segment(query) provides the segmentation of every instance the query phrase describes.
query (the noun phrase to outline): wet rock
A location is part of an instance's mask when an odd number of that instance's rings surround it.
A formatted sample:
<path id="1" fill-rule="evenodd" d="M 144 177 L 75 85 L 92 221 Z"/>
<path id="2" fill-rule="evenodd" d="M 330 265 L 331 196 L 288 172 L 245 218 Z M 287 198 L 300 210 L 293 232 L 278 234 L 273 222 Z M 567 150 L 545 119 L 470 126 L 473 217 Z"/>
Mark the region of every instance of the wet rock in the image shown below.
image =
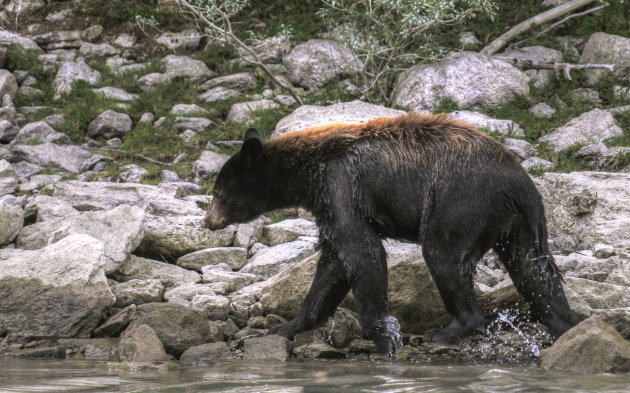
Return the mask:
<path id="1" fill-rule="evenodd" d="M 86 58 L 112 56 L 119 54 L 120 50 L 109 44 L 108 43 L 94 44 L 87 42 L 81 45 L 79 49 L 79 53 Z"/>
<path id="2" fill-rule="evenodd" d="M 193 29 L 177 32 L 167 32 L 160 35 L 156 40 L 157 43 L 172 51 L 181 50 L 194 50 L 198 48 L 202 35 L 197 31 Z"/>
<path id="3" fill-rule="evenodd" d="M 180 357 L 179 361 L 206 361 L 221 360 L 234 359 L 234 357 L 228 346 L 225 342 L 214 342 L 191 347 L 186 350 Z"/>
<path id="4" fill-rule="evenodd" d="M 360 324 L 356 314 L 353 312 L 345 308 L 339 307 L 332 316 L 321 329 L 322 335 L 328 343 L 336 348 L 345 348 L 354 340 L 362 337 L 362 332 Z"/>
<path id="5" fill-rule="evenodd" d="M 396 117 L 405 114 L 405 111 L 393 109 L 360 101 L 347 102 L 339 103 L 327 106 L 318 106 L 306 105 L 298 108 L 288 116 L 279 121 L 272 135 L 273 138 L 288 132 L 301 130 L 302 129 L 336 122 L 345 123 L 362 123 L 371 119 L 379 117 Z"/>
<path id="6" fill-rule="evenodd" d="M 504 135 L 509 135 L 524 136 L 524 132 L 520 125 L 510 120 L 495 119 L 491 117 L 478 112 L 466 111 L 456 111 L 450 113 L 448 116 L 456 120 L 462 121 L 486 130 L 489 132 L 497 132 Z"/>
<path id="7" fill-rule="evenodd" d="M 86 171 L 103 158 L 102 156 L 94 155 L 90 152 L 77 146 L 67 145 L 58 145 L 51 143 L 46 143 L 37 145 L 13 145 L 13 153 L 15 161 L 25 161 L 50 170 L 76 174 Z"/>
<path id="8" fill-rule="evenodd" d="M 572 119 L 566 124 L 561 127 L 557 128 L 551 133 L 546 135 L 539 139 L 539 141 L 548 142 L 553 146 L 555 151 L 559 151 L 577 143 L 591 142 L 602 142 L 613 137 L 623 134 L 622 129 L 618 126 L 611 113 L 600 109 L 593 109 L 592 111 L 584 113 L 577 117 Z"/>
<path id="9" fill-rule="evenodd" d="M 504 146 L 522 160 L 526 159 L 536 154 L 536 150 L 534 146 L 530 143 L 522 139 L 506 138 L 503 142 Z"/>
<path id="10" fill-rule="evenodd" d="M 346 358 L 346 354 L 343 350 L 337 349 L 327 344 L 323 343 L 314 343 L 308 344 L 293 349 L 294 354 L 297 358 L 318 359 L 339 359 Z"/>
<path id="11" fill-rule="evenodd" d="M 108 139 L 110 138 L 123 136 L 130 131 L 131 131 L 133 124 L 131 117 L 124 113 L 116 112 L 112 110 L 108 110 L 101 113 L 94 119 L 90 123 L 88 127 L 88 134 L 92 137 L 103 137 Z"/>
<path id="12" fill-rule="evenodd" d="M 318 236 L 318 230 L 316 224 L 312 221 L 301 218 L 284 220 L 277 223 L 268 225 L 263 228 L 263 243 L 269 246 L 275 246 L 279 244 L 291 242 L 296 240 L 301 236 Z"/>
<path id="13" fill-rule="evenodd" d="M 579 250 L 590 249 L 595 243 L 605 243 L 617 247 L 627 247 L 627 234 L 630 230 L 630 213 L 628 209 L 628 204 L 624 202 L 630 190 L 630 174 L 598 172 L 574 172 L 568 174 L 548 173 L 533 179 L 543 198 L 546 213 L 548 230 L 552 241 L 551 248 L 557 250 Z"/>
<path id="14" fill-rule="evenodd" d="M 117 346 L 120 340 L 119 338 L 91 338 L 87 339 L 63 339 L 57 340 L 57 344 L 61 347 L 65 349 L 65 357 L 69 359 L 83 358 L 90 360 L 114 360 L 118 359 L 118 355 Z"/>
<path id="15" fill-rule="evenodd" d="M 452 100 L 461 108 L 494 108 L 507 104 L 517 96 L 523 96 L 528 94 L 529 77 L 523 72 L 500 60 L 486 57 L 475 53 L 466 53 L 458 57 L 445 59 L 438 63 L 418 65 L 400 74 L 397 83 L 393 103 L 398 105 L 405 106 L 417 111 L 422 110 L 430 110 L 446 99 Z"/>
<path id="16" fill-rule="evenodd" d="M 253 42 L 250 47 L 256 54 L 261 62 L 269 63 L 280 62 L 286 54 L 290 52 L 291 46 L 289 37 L 282 35 L 277 35 L 262 40 L 258 40 Z M 239 55 L 245 59 L 253 60 L 253 57 L 248 52 L 239 49 Z"/>
<path id="17" fill-rule="evenodd" d="M 13 167 L 7 160 L 1 159 L 0 162 L 0 196 L 14 193 L 17 187 L 17 183 L 18 179 L 15 171 Z M 1 240 L 0 244 L 2 244 Z"/>
<path id="18" fill-rule="evenodd" d="M 142 362 L 155 362 L 168 360 L 168 356 L 165 351 L 164 346 L 153 329 L 149 325 L 141 324 L 132 327 L 128 329 L 122 334 L 118 350 L 121 361 Z"/>
<path id="19" fill-rule="evenodd" d="M 130 305 L 115 314 L 106 320 L 105 322 L 92 332 L 92 337 L 116 337 L 120 335 L 120 333 L 124 331 L 133 317 L 135 313 L 136 307 L 135 305 Z"/>
<path id="20" fill-rule="evenodd" d="M 108 286 L 104 273 L 104 268 L 107 262 L 104 252 L 104 245 L 99 241 L 86 235 L 72 235 L 42 249 L 33 251 L 9 249 L 0 249 L 0 296 L 3 300 L 0 304 L 0 323 L 9 331 L 31 336 L 87 337 L 100 321 L 106 308 L 114 304 L 115 299 Z"/>
<path id="21" fill-rule="evenodd" d="M 210 341 L 210 330 L 206 319 L 201 313 L 186 307 L 180 305 L 169 303 L 150 303 L 140 305 L 136 307 L 136 312 L 130 324 L 128 330 L 144 324 L 152 328 L 164 346 L 167 353 L 172 355 L 178 357 L 187 349 L 192 346 L 199 345 Z"/>
<path id="22" fill-rule="evenodd" d="M 236 123 L 246 123 L 254 120 L 254 112 L 260 110 L 266 110 L 278 108 L 278 104 L 271 100 L 264 99 L 255 101 L 241 102 L 233 104 L 230 109 L 227 116 L 226 121 Z"/>
<path id="23" fill-rule="evenodd" d="M 196 133 L 201 133 L 205 131 L 210 127 L 216 123 L 208 119 L 200 117 L 176 117 L 174 124 L 175 129 L 178 131 L 191 130 Z"/>
<path id="24" fill-rule="evenodd" d="M 550 161 L 546 160 L 539 157 L 530 157 L 526 159 L 520 164 L 527 170 L 535 169 L 538 170 L 551 170 L 556 166 Z"/>
<path id="25" fill-rule="evenodd" d="M 545 353 L 541 362 L 541 367 L 546 370 L 554 369 L 567 370 L 583 373 L 595 373 L 626 372 L 630 371 L 630 341 L 626 340 L 608 324 L 595 317 L 591 317 L 572 328 L 559 338 Z"/>
<path id="26" fill-rule="evenodd" d="M 221 168 L 230 157 L 229 155 L 217 153 L 212 151 L 203 151 L 198 159 L 193 164 L 193 172 L 197 181 L 210 179 L 217 175 Z"/>
<path id="27" fill-rule="evenodd" d="M 43 121 L 39 121 L 33 122 L 27 124 L 22 127 L 12 142 L 14 144 L 24 144 L 30 142 L 45 142 L 67 144 L 71 144 L 70 138 L 64 134 L 56 131 L 47 123 Z"/>
<path id="28" fill-rule="evenodd" d="M 145 75 L 138 79 L 138 84 L 141 89 L 146 92 L 154 91 L 156 85 L 160 85 L 168 83 L 172 80 L 171 76 L 161 73 L 150 73 Z"/>
<path id="29" fill-rule="evenodd" d="M 18 132 L 19 128 L 11 122 L 7 120 L 0 120 L 0 143 L 6 143 L 10 142 L 14 139 Z"/>
<path id="30" fill-rule="evenodd" d="M 98 71 L 94 70 L 82 61 L 65 61 L 60 67 L 55 77 L 53 84 L 57 99 L 61 94 L 70 92 L 74 83 L 79 80 L 83 81 L 92 86 L 99 84 L 101 81 L 101 75 Z"/>
<path id="31" fill-rule="evenodd" d="M 123 282 L 136 279 L 143 280 L 156 279 L 160 280 L 165 287 L 169 287 L 189 283 L 196 283 L 201 282 L 201 276 L 197 273 L 172 264 L 140 257 L 131 254 L 126 261 L 114 272 L 110 275 L 115 279 Z"/>
<path id="32" fill-rule="evenodd" d="M 619 77 L 628 79 L 630 67 L 630 39 L 622 36 L 607 34 L 602 32 L 598 32 L 591 35 L 587 41 L 578 63 L 612 64 L 616 64 L 614 73 Z M 584 71 L 589 85 L 596 85 L 602 75 L 608 71 L 593 69 Z"/>
<path id="33" fill-rule="evenodd" d="M 494 55 L 497 57 L 501 57 L 514 58 L 525 61 L 540 62 L 560 62 L 563 60 L 563 56 L 562 52 L 555 49 L 548 48 L 541 46 L 532 46 L 515 49 L 513 49 Z M 540 88 L 549 84 L 554 78 L 554 70 L 539 70 L 531 69 L 525 71 L 533 85 Z"/>
<path id="34" fill-rule="evenodd" d="M 138 98 L 140 95 L 129 93 L 122 89 L 114 87 L 108 87 L 104 87 L 96 89 L 93 91 L 115 101 L 128 102 L 132 101 Z"/>
<path id="35" fill-rule="evenodd" d="M 291 342 L 285 338 L 277 335 L 269 335 L 269 336 L 250 338 L 243 340 L 243 358 L 247 360 L 268 359 L 286 361 L 290 356 L 291 346 Z"/>
<path id="36" fill-rule="evenodd" d="M 215 73 L 209 69 L 203 61 L 193 59 L 187 56 L 167 55 L 161 62 L 163 71 L 166 76 L 171 78 L 178 77 L 183 77 L 195 81 L 200 81 L 205 80 L 215 75 Z"/>
<path id="37" fill-rule="evenodd" d="M 177 261 L 177 265 L 181 266 L 188 269 L 200 270 L 203 266 L 225 263 L 233 270 L 239 270 L 247 263 L 247 251 L 245 248 L 237 247 L 213 247 L 194 252 L 180 257 Z"/>
<path id="38" fill-rule="evenodd" d="M 12 95 L 12 96 L 16 94 L 18 90 L 18 87 L 15 76 L 8 70 L 0 69 L 0 98 L 6 94 Z"/>
<path id="39" fill-rule="evenodd" d="M 24 220 L 24 211 L 20 206 L 8 204 L 8 203 L 0 199 L 0 247 L 1 247 L 13 241 L 16 237 L 22 228 Z"/>
<path id="40" fill-rule="evenodd" d="M 137 305 L 147 303 L 158 302 L 162 301 L 164 290 L 164 286 L 161 280 L 157 279 L 143 280 L 134 279 L 111 286 L 112 292 L 116 298 L 116 302 L 114 306 L 122 308 L 129 306 L 133 304 Z"/>
<path id="41" fill-rule="evenodd" d="M 217 86 L 206 91 L 197 97 L 204 102 L 209 103 L 216 103 L 216 102 L 232 100 L 238 98 L 242 93 L 238 90 L 228 88 L 221 86 Z"/>
<path id="42" fill-rule="evenodd" d="M 226 247 L 231 246 L 233 239 L 235 230 L 235 226 L 229 226 L 222 230 L 212 231 L 202 227 L 202 217 L 196 216 L 163 217 L 148 215 L 145 227 L 145 235 L 139 247 L 139 252 L 160 255 L 167 258 L 178 258 L 184 255 L 200 250 L 213 247 Z"/>
<path id="43" fill-rule="evenodd" d="M 100 212 L 89 212 L 50 220 L 37 223 L 24 228 L 20 233 L 17 242 L 20 248 L 29 249 L 37 249 L 56 242 L 70 235 L 81 234 L 89 235 L 103 242 L 105 246 L 105 254 L 109 260 L 105 267 L 106 272 L 113 272 L 139 244 L 144 235 L 144 224 L 145 214 L 140 208 L 123 205 L 108 211 Z"/>
<path id="44" fill-rule="evenodd" d="M 273 276 L 294 263 L 303 259 L 311 255 L 315 252 L 315 246 L 312 242 L 297 240 L 261 250 L 254 255 L 239 272 L 254 274 L 266 278 Z"/>
<path id="45" fill-rule="evenodd" d="M 217 87 L 223 87 L 227 89 L 232 89 L 240 91 L 248 90 L 256 88 L 256 79 L 254 75 L 248 72 L 243 72 L 219 77 L 211 79 L 203 83 L 199 88 L 202 90 L 208 90 Z"/>
<path id="46" fill-rule="evenodd" d="M 229 271 L 219 269 L 215 266 L 207 266 L 202 269 L 204 283 L 213 283 L 222 282 L 228 284 L 228 294 L 251 284 L 258 278 L 252 274 L 234 272 L 226 265 Z"/>
<path id="47" fill-rule="evenodd" d="M 363 66 L 360 60 L 356 57 L 352 51 L 335 41 L 315 39 L 312 39 L 294 47 L 289 54 L 285 56 L 283 62 L 287 69 L 288 75 L 290 81 L 311 90 L 315 90 L 321 87 L 330 80 L 344 74 L 352 74 L 361 70 Z"/>
<path id="48" fill-rule="evenodd" d="M 170 113 L 176 115 L 203 114 L 209 114 L 209 111 L 195 104 L 176 104 L 171 108 Z M 202 128 L 205 129 L 209 124 Z"/>

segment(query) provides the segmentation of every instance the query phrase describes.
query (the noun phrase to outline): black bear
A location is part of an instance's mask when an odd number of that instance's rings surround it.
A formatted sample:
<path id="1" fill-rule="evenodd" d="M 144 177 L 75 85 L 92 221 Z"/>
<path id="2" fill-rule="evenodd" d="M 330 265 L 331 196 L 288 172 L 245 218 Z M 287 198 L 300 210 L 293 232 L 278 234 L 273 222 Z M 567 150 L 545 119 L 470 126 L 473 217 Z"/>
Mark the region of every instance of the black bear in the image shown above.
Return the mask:
<path id="1" fill-rule="evenodd" d="M 420 243 L 424 257 L 452 320 L 447 327 L 426 331 L 425 341 L 449 344 L 456 343 L 484 328 L 484 316 L 475 301 L 473 278 L 478 260 L 491 248 L 498 254 L 519 291 L 529 303 L 535 316 L 548 326 L 552 335 L 558 336 L 578 322 L 563 293 L 561 275 L 548 249 L 546 222 L 541 198 L 529 176 L 502 145 L 471 126 L 442 116 L 426 116 L 413 113 L 394 118 L 379 118 L 360 124 L 332 124 L 289 133 L 264 143 L 255 128 L 247 130 L 241 150 L 227 161 L 216 178 L 211 206 L 204 220 L 207 227 L 216 230 L 232 223 L 248 221 L 267 211 L 290 206 L 304 207 L 314 214 L 320 232 L 318 245 L 321 255 L 313 282 L 297 317 L 269 331 L 291 339 L 299 332 L 313 328 L 330 316 L 349 291 L 353 291 L 362 328 L 383 353 L 393 353 L 401 342 L 398 320 L 388 313 L 386 256 L 381 238 L 388 237 Z"/>

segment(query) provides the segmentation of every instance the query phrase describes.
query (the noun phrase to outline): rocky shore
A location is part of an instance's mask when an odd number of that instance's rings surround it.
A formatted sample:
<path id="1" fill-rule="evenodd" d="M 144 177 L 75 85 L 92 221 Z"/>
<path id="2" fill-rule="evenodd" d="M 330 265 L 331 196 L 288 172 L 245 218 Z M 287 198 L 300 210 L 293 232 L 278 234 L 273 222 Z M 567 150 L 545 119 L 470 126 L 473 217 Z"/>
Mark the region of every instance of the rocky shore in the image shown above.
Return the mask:
<path id="1" fill-rule="evenodd" d="M 382 116 L 396 116 L 410 110 L 430 113 L 447 99 L 458 107 L 451 116 L 474 125 L 496 137 L 529 168 L 545 203 L 551 246 L 565 281 L 565 290 L 572 308 L 585 320 L 566 342 L 613 354 L 602 363 L 588 367 L 592 352 L 571 353 L 572 363 L 566 365 L 566 356 L 545 355 L 542 366 L 595 372 L 630 371 L 630 147 L 605 144 L 630 132 L 617 116 L 630 113 L 630 38 L 595 32 L 585 41 L 565 40 L 579 62 L 617 63 L 614 91 L 621 97 L 613 102 L 602 101 L 596 88 L 601 71 L 584 70 L 584 84 L 570 93 L 586 110 L 532 141 L 531 130 L 512 119 L 499 119 L 485 114 L 530 94 L 530 89 L 552 83 L 557 76 L 550 70 L 521 71 L 505 61 L 470 51 L 457 52 L 436 63 L 418 65 L 400 74 L 393 103 L 399 110 L 354 99 L 341 102 L 317 101 L 301 106 L 238 58 L 228 59 L 240 71 L 220 75 L 195 55 L 210 43 L 191 30 L 163 33 L 153 43 L 164 53 L 157 61 L 150 59 L 136 34 L 109 32 L 85 19 L 77 29 L 71 10 L 56 7 L 54 2 L 11 0 L 1 15 L 15 17 L 18 3 L 28 25 L 0 31 L 0 356 L 32 358 L 79 358 L 126 362 L 194 361 L 203 363 L 221 359 L 355 358 L 382 359 L 370 341 L 363 338 L 350 294 L 326 326 L 299 335 L 293 343 L 276 335 L 264 336 L 267 329 L 294 316 L 311 282 L 317 259 L 317 228 L 308 211 L 288 210 L 213 232 L 201 227 L 214 175 L 240 144 L 238 140 L 219 140 L 221 127 L 231 126 L 241 132 L 268 111 L 286 111 L 270 137 L 329 122 L 360 122 Z M 475 280 L 478 298 L 488 316 L 488 333 L 454 348 L 422 343 L 423 331 L 448 322 L 448 317 L 422 257 L 420 246 L 387 239 L 390 310 L 399 318 L 406 341 L 396 360 L 423 363 L 535 362 L 551 343 L 545 327 L 527 320 L 527 311 L 503 267 L 491 253 L 479 264 Z M 283 78 L 306 97 L 321 93 L 322 87 L 336 80 L 344 91 L 354 90 L 347 78 L 360 63 L 350 50 L 332 40 L 314 39 L 295 44 L 281 35 L 258 41 L 255 50 Z M 165 162 L 135 156 L 135 163 L 110 154 L 147 129 L 147 142 L 164 131 L 184 146 Z M 137 111 L 139 101 L 167 99 L 150 95 L 163 85 L 182 82 L 194 87 L 190 97 L 167 108 L 167 114 Z M 78 87 L 98 96 L 103 107 L 78 130 L 72 113 L 61 110 Z M 562 51 L 534 45 L 500 55 L 539 61 L 561 61 Z M 531 102 L 530 117 L 547 118 L 575 103 Z M 552 172 L 557 163 L 539 157 L 550 153 L 579 162 L 583 170 L 566 173 Z M 116 74 L 131 76 L 131 92 L 110 84 Z M 108 71 L 93 68 L 95 59 Z M 25 54 L 36 60 L 23 62 Z"/>

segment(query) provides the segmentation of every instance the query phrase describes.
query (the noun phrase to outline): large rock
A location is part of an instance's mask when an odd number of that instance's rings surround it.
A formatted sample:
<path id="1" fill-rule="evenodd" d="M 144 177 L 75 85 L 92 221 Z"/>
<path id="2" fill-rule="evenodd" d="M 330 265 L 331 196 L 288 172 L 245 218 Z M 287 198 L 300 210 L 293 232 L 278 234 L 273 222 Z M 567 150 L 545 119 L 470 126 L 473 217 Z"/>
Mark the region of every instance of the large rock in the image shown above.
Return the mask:
<path id="1" fill-rule="evenodd" d="M 561 62 L 563 59 L 563 54 L 559 50 L 548 48 L 541 46 L 532 46 L 515 49 L 511 49 L 495 55 L 495 57 L 500 57 L 515 58 L 523 61 L 542 62 Z M 542 70 L 530 69 L 525 71 L 533 85 L 540 88 L 549 84 L 554 78 L 554 70 Z"/>
<path id="2" fill-rule="evenodd" d="M 282 35 L 278 35 L 254 42 L 249 46 L 255 53 L 260 61 L 269 63 L 280 62 L 287 53 L 291 50 L 291 46 L 289 37 Z M 238 49 L 240 57 L 249 60 L 253 60 L 253 56 L 246 51 L 241 49 Z"/>
<path id="3" fill-rule="evenodd" d="M 203 151 L 200 157 L 193 164 L 192 168 L 197 181 L 202 180 L 210 179 L 217 175 L 221 168 L 230 157 L 229 155 L 217 153 L 213 151 Z"/>
<path id="4" fill-rule="evenodd" d="M 13 154 L 16 162 L 23 161 L 38 165 L 49 170 L 57 171 L 74 174 L 78 174 L 89 169 L 95 164 L 104 158 L 99 155 L 94 155 L 89 151 L 73 145 L 57 145 L 49 142 L 44 144 L 34 145 L 13 145 Z"/>
<path id="5" fill-rule="evenodd" d="M 132 129 L 133 123 L 131 117 L 127 114 L 118 112 L 111 110 L 106 110 L 95 117 L 90 123 L 88 127 L 88 135 L 92 137 L 102 137 L 108 139 L 124 136 L 126 134 Z"/>
<path id="6" fill-rule="evenodd" d="M 301 218 L 289 219 L 265 226 L 263 229 L 263 241 L 266 245 L 273 246 L 283 243 L 287 243 L 296 240 L 301 236 L 318 236 L 318 230 L 316 224 L 312 221 Z"/>
<path id="7" fill-rule="evenodd" d="M 524 136 L 524 132 L 520 125 L 511 120 L 496 119 L 478 112 L 466 111 L 456 111 L 450 113 L 448 116 L 456 120 L 462 121 L 483 129 L 489 132 L 496 132 L 505 135 L 509 135 Z"/>
<path id="8" fill-rule="evenodd" d="M 68 30 L 54 31 L 46 33 L 33 37 L 33 40 L 39 44 L 50 44 L 59 43 L 63 44 L 59 48 L 63 47 L 64 42 L 70 43 L 70 47 L 78 47 L 85 41 L 91 41 L 99 37 L 102 33 L 104 29 L 102 25 L 94 25 L 82 30 Z M 50 50 L 50 45 L 48 47 Z"/>
<path id="9" fill-rule="evenodd" d="M 140 97 L 138 94 L 129 93 L 122 89 L 108 86 L 92 90 L 98 94 L 100 94 L 109 99 L 117 101 L 126 102 L 132 101 Z"/>
<path id="10" fill-rule="evenodd" d="M 136 311 L 128 328 L 133 329 L 141 325 L 147 325 L 154 330 L 159 339 L 164 345 L 166 352 L 174 356 L 178 357 L 187 349 L 192 346 L 203 344 L 211 341 L 211 332 L 207 320 L 202 314 L 198 312 L 180 305 L 169 303 L 148 303 L 136 307 Z"/>
<path id="11" fill-rule="evenodd" d="M 601 32 L 597 32 L 590 36 L 585 46 L 579 61 L 581 63 L 610 64 L 615 64 L 615 74 L 620 77 L 630 79 L 630 38 L 608 34 Z M 592 69 L 584 71 L 587 77 L 587 82 L 592 85 L 596 85 L 599 79 L 605 70 Z"/>
<path id="12" fill-rule="evenodd" d="M 539 138 L 539 141 L 547 142 L 551 144 L 555 151 L 560 151 L 578 143 L 583 143 L 602 142 L 613 137 L 622 135 L 623 131 L 616 123 L 614 117 L 609 111 L 597 109 L 592 110 L 572 119 L 564 125 L 556 129 L 551 133 Z"/>
<path id="13" fill-rule="evenodd" d="M 315 252 L 315 244 L 309 241 L 298 240 L 287 243 L 280 244 L 273 247 L 266 248 L 256 252 L 252 258 L 248 262 L 239 272 L 255 274 L 261 277 L 268 278 L 278 273 L 284 269 L 292 265 L 294 262 L 299 261 L 311 255 Z"/>
<path id="14" fill-rule="evenodd" d="M 298 108 L 292 113 L 278 122 L 272 136 L 274 138 L 285 133 L 300 130 L 307 128 L 336 122 L 343 123 L 362 123 L 377 117 L 396 117 L 405 114 L 405 111 L 393 109 L 360 101 L 347 102 L 339 103 L 327 106 L 318 106 L 306 105 Z"/>
<path id="15" fill-rule="evenodd" d="M 227 283 L 227 292 L 230 293 L 249 285 L 256 281 L 257 277 L 252 274 L 236 272 L 233 272 L 230 267 L 225 264 L 215 265 L 206 266 L 202 269 L 203 275 L 203 283 Z"/>
<path id="16" fill-rule="evenodd" d="M 528 94 L 529 77 L 523 72 L 501 60 L 486 57 L 480 54 L 468 52 L 454 58 L 449 58 L 433 64 L 420 64 L 400 74 L 397 81 L 393 103 L 414 110 L 430 110 L 445 100 L 451 100 L 461 108 L 496 108 L 508 103 L 518 96 L 524 96 Z"/>
<path id="17" fill-rule="evenodd" d="M 546 370 L 554 369 L 567 370 L 582 373 L 591 373 L 630 372 L 630 341 L 624 339 L 614 328 L 594 316 L 583 321 L 565 333 L 556 341 L 552 347 L 545 351 L 541 363 L 541 367 Z"/>
<path id="18" fill-rule="evenodd" d="M 157 279 L 142 280 L 134 279 L 111 286 L 111 289 L 116 299 L 115 307 L 123 308 L 133 304 L 136 305 L 155 302 L 161 302 L 164 291 L 164 285 L 161 280 Z"/>
<path id="19" fill-rule="evenodd" d="M 19 205 L 11 205 L 0 199 L 0 247 L 1 247 L 12 241 L 18 234 L 18 233 L 22 228 L 24 220 L 24 211 Z"/>
<path id="20" fill-rule="evenodd" d="M 103 243 L 87 235 L 74 235 L 39 250 L 0 249 L 0 324 L 11 333 L 30 336 L 77 337 L 88 337 L 104 315 L 105 310 L 114 304 L 115 299 L 109 288 L 104 272 L 107 261 L 104 251 Z"/>
<path id="21" fill-rule="evenodd" d="M 260 110 L 266 110 L 278 108 L 278 104 L 271 100 L 265 99 L 255 101 L 241 102 L 233 104 L 230 109 L 227 116 L 226 121 L 233 123 L 245 123 L 254 120 L 254 116 L 253 112 Z"/>
<path id="22" fill-rule="evenodd" d="M 630 174 L 624 173 L 590 172 L 574 172 L 569 174 L 557 173 L 546 173 L 540 177 L 534 178 L 534 182 L 543 197 L 552 249 L 561 250 L 577 250 L 590 249 L 595 243 L 603 243 L 612 245 L 616 247 L 628 247 L 628 233 L 630 233 L 630 206 L 627 202 L 627 197 L 630 193 Z"/>
<path id="23" fill-rule="evenodd" d="M 168 360 L 168 356 L 165 351 L 164 346 L 155 332 L 151 327 L 145 324 L 139 324 L 127 329 L 122 335 L 118 349 L 120 361 L 127 362 L 155 362 Z"/>
<path id="24" fill-rule="evenodd" d="M 215 75 L 215 73 L 209 69 L 203 61 L 193 59 L 187 56 L 167 55 L 161 62 L 163 71 L 169 78 L 181 77 L 196 81 L 203 81 Z"/>
<path id="25" fill-rule="evenodd" d="M 160 280 L 165 287 L 170 287 L 184 284 L 201 282 L 201 276 L 197 273 L 169 263 L 143 258 L 131 254 L 123 264 L 119 266 L 118 270 L 112 273 L 111 276 L 118 281 L 126 282 L 133 280 L 147 280 L 156 279 Z"/>
<path id="26" fill-rule="evenodd" d="M 107 273 L 114 271 L 121 263 L 125 261 L 130 253 L 136 249 L 144 235 L 144 226 L 145 214 L 143 210 L 134 206 L 122 205 L 111 210 L 99 212 L 87 212 L 70 216 L 43 221 L 26 227 L 22 229 L 17 241 L 18 247 L 26 249 L 39 249 L 71 235 L 82 234 L 89 235 L 103 242 L 105 246 L 105 254 L 109 260 L 105 267 Z"/>
<path id="27" fill-rule="evenodd" d="M 71 91 L 73 84 L 77 81 L 81 80 L 92 86 L 99 84 L 101 81 L 101 74 L 97 71 L 92 69 L 88 65 L 81 61 L 76 62 L 72 61 L 67 61 L 62 64 L 55 77 L 53 84 L 56 95 L 57 98 L 63 93 L 67 93 Z"/>
<path id="28" fill-rule="evenodd" d="M 212 247 L 224 247 L 231 246 L 234 238 L 235 226 L 229 226 L 224 229 L 213 231 L 207 229 L 202 226 L 202 216 L 183 216 L 163 217 L 148 215 L 145 227 L 145 235 L 138 249 L 140 253 L 162 257 L 176 259 L 184 255 L 200 250 Z"/>
<path id="29" fill-rule="evenodd" d="M 278 335 L 268 335 L 270 336 L 260 337 L 248 338 L 243 341 L 243 358 L 249 360 L 259 360 L 263 359 L 272 360 L 280 360 L 285 361 L 290 357 L 291 349 L 291 342 L 285 338 Z"/>
<path id="30" fill-rule="evenodd" d="M 304 43 L 297 45 L 289 54 L 284 57 L 284 64 L 287 69 L 289 80 L 294 83 L 312 90 L 318 89 L 330 80 L 344 74 L 352 74 L 361 70 L 363 65 L 353 52 L 339 43 L 334 41 L 317 39 L 312 39 Z"/>
<path id="31" fill-rule="evenodd" d="M 25 125 L 21 128 L 15 138 L 13 139 L 12 144 L 26 144 L 29 142 L 41 143 L 46 142 L 64 144 L 71 144 L 70 138 L 65 134 L 55 131 L 49 124 L 44 121 L 39 121 L 35 122 L 32 122 Z"/>
<path id="32" fill-rule="evenodd" d="M 158 44 L 162 45 L 171 51 L 175 51 L 179 49 L 187 49 L 194 50 L 198 48 L 202 35 L 196 30 L 191 29 L 178 32 L 166 32 L 162 34 L 155 40 Z"/>
<path id="33" fill-rule="evenodd" d="M 229 88 L 222 86 L 217 86 L 210 89 L 203 93 L 198 96 L 199 99 L 207 103 L 214 103 L 231 100 L 238 98 L 242 93 L 238 90 Z"/>
<path id="34" fill-rule="evenodd" d="M 8 94 L 14 96 L 18 89 L 18 87 L 15 76 L 8 70 L 0 69 L 0 97 L 5 96 L 3 95 Z"/>
<path id="35" fill-rule="evenodd" d="M 66 218 L 79 213 L 78 211 L 68 204 L 63 201 L 57 199 L 46 195 L 38 195 L 25 206 L 26 216 L 29 217 L 31 221 L 34 217 L 36 222 L 41 222 L 64 217 Z"/>
<path id="36" fill-rule="evenodd" d="M 17 176 L 15 171 L 13 167 L 7 160 L 1 159 L 0 162 L 0 196 L 11 194 L 16 191 L 17 185 Z"/>
<path id="37" fill-rule="evenodd" d="M 18 132 L 18 127 L 14 125 L 11 121 L 5 120 L 0 120 L 0 143 L 9 143 L 14 139 Z"/>
<path id="38" fill-rule="evenodd" d="M 199 361 L 203 360 L 210 361 L 230 359 L 234 358 L 228 346 L 225 342 L 214 342 L 191 347 L 180 356 L 180 361 Z"/>
<path id="39" fill-rule="evenodd" d="M 10 0 L 6 7 L 6 11 L 15 14 L 29 13 L 37 11 L 42 9 L 46 7 L 46 5 L 43 0 Z"/>
<path id="40" fill-rule="evenodd" d="M 256 87 L 256 80 L 255 76 L 251 73 L 247 72 L 243 72 L 219 77 L 211 79 L 203 83 L 199 88 L 202 90 L 208 90 L 217 87 L 223 87 L 228 89 L 243 90 L 247 90 L 252 89 Z"/>
<path id="41" fill-rule="evenodd" d="M 174 123 L 174 127 L 178 132 L 182 132 L 186 130 L 191 130 L 196 133 L 201 133 L 207 130 L 211 126 L 215 124 L 212 120 L 206 118 L 200 117 L 176 117 Z"/>
<path id="42" fill-rule="evenodd" d="M 247 249 L 240 247 L 212 247 L 191 253 L 178 258 L 177 265 L 181 266 L 188 269 L 201 270 L 202 267 L 209 265 L 214 265 L 224 263 L 228 265 L 233 270 L 239 270 L 247 263 Z"/>
<path id="43" fill-rule="evenodd" d="M 117 48 L 107 43 L 95 44 L 87 42 L 81 45 L 79 49 L 79 53 L 86 58 L 99 57 L 112 56 L 120 54 L 120 50 Z"/>
<path id="44" fill-rule="evenodd" d="M 38 53 L 42 53 L 42 50 L 36 42 L 30 39 L 16 33 L 0 28 L 0 47 L 17 46 L 26 51 L 34 51 Z"/>

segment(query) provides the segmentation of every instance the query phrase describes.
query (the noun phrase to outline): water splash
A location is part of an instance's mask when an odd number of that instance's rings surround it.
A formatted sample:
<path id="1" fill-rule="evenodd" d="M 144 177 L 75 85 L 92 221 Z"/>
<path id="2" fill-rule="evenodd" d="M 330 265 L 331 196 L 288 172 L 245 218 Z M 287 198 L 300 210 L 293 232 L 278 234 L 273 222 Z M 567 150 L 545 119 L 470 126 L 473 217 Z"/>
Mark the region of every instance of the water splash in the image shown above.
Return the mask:
<path id="1" fill-rule="evenodd" d="M 537 343 L 534 337 L 526 333 L 521 329 L 517 325 L 516 321 L 516 316 L 511 314 L 507 311 L 499 311 L 497 318 L 497 322 L 503 322 L 510 326 L 523 340 L 527 347 L 535 357 L 541 357 L 541 351 L 539 343 Z"/>

